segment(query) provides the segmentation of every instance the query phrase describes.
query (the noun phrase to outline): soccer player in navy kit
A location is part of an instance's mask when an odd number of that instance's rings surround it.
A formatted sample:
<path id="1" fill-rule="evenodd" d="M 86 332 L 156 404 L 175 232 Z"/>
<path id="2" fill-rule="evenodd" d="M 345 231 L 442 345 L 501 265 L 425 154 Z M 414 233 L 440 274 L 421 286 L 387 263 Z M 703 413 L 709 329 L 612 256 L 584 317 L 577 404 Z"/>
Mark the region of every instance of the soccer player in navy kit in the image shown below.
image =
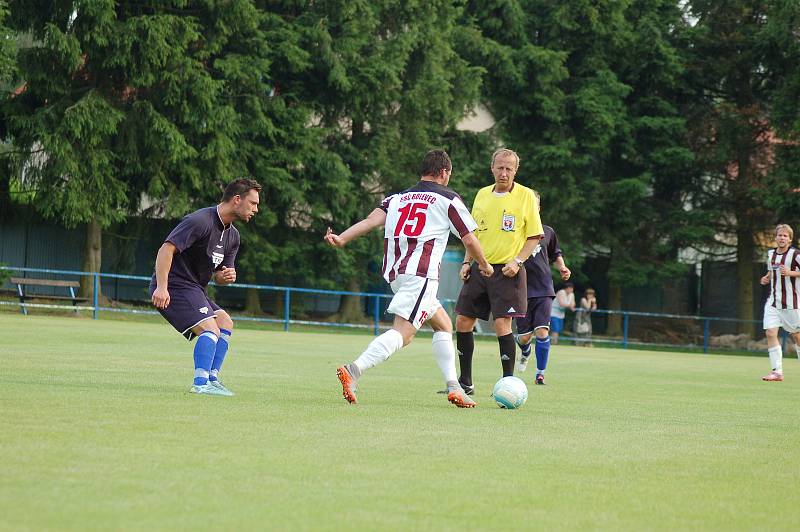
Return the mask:
<path id="1" fill-rule="evenodd" d="M 562 280 L 568 280 L 572 274 L 565 264 L 555 231 L 549 226 L 543 225 L 545 235 L 524 263 L 527 274 L 527 290 L 528 304 L 526 316 L 516 319 L 517 333 L 517 342 L 522 351 L 517 370 L 521 372 L 525 371 L 532 348 L 531 344 L 534 336 L 536 337 L 535 349 L 537 365 L 535 384 L 544 385 L 544 372 L 548 362 L 550 346 L 549 330 L 552 303 L 555 295 L 551 272 L 551 263 L 555 263 L 561 275 Z M 538 192 L 534 192 L 537 198 L 540 199 Z"/>
<path id="2" fill-rule="evenodd" d="M 235 259 L 240 243 L 239 231 L 232 225 L 237 220 L 248 222 L 258 210 L 260 186 L 255 180 L 238 179 L 227 185 L 220 204 L 198 210 L 184 217 L 166 238 L 158 252 L 150 289 L 152 303 L 172 326 L 189 340 L 198 337 L 194 350 L 195 375 L 191 393 L 228 396 L 234 395 L 219 380 L 218 375 L 228 349 L 233 323 L 229 315 L 207 296 L 206 287 L 212 277 L 217 284 L 225 286 L 236 281 Z"/>

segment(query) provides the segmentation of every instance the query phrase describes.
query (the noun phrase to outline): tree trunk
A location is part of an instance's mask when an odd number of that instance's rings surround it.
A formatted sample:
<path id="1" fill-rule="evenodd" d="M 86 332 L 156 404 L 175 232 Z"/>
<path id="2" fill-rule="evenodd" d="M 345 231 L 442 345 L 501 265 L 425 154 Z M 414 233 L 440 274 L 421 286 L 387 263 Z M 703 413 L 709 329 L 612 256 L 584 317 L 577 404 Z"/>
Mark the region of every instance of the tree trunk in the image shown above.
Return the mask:
<path id="1" fill-rule="evenodd" d="M 753 263 L 755 247 L 752 229 L 745 222 L 744 226 L 737 229 L 737 302 L 737 318 L 741 320 L 753 320 L 753 304 L 754 300 L 753 285 Z M 754 323 L 750 322 L 739 322 L 738 327 L 739 334 L 747 334 L 753 338 L 755 330 Z"/>
<path id="2" fill-rule="evenodd" d="M 100 225 L 96 220 L 91 220 L 86 227 L 86 239 L 84 251 L 84 258 L 82 271 L 87 272 L 100 272 L 101 268 L 102 244 L 102 229 Z M 80 290 L 81 297 L 93 298 L 94 280 L 93 276 L 82 276 L 80 282 L 81 283 Z M 102 296 L 100 289 L 100 285 L 98 282 L 98 302 Z"/>
<path id="3" fill-rule="evenodd" d="M 260 298 L 260 293 L 258 289 L 254 288 L 247 288 L 246 293 L 245 314 L 258 315 L 263 314 Z M 248 284 L 256 284 L 255 274 L 248 274 L 245 278 L 245 282 Z"/>
<path id="4" fill-rule="evenodd" d="M 0 168 L 0 172 L 2 172 L 2 176 L 0 176 L 0 212 L 8 214 L 12 212 L 11 196 L 10 189 L 10 178 L 11 172 L 8 167 L 10 163 L 4 163 Z"/>
<path id="5" fill-rule="evenodd" d="M 344 323 L 361 323 L 366 321 L 362 306 L 362 297 L 353 295 L 343 295 L 341 301 L 337 317 L 339 322 Z M 357 292 L 361 290 L 361 286 L 357 277 L 353 277 L 347 281 L 347 291 L 352 292 Z"/>
<path id="6" fill-rule="evenodd" d="M 272 306 L 274 315 L 277 318 L 283 319 L 285 312 L 285 291 L 272 292 L 277 295 Z M 290 316 L 291 319 L 291 313 Z"/>
<path id="7" fill-rule="evenodd" d="M 263 312 L 259 295 L 259 290 L 255 288 L 246 288 L 246 294 L 245 313 L 251 315 L 259 315 L 263 313 Z"/>
<path id="8" fill-rule="evenodd" d="M 609 297 L 608 308 L 611 310 L 621 310 L 622 291 L 620 283 L 609 281 Z M 608 318 L 608 323 L 607 334 L 610 336 L 622 336 L 622 316 L 619 314 L 610 314 Z"/>
<path id="9" fill-rule="evenodd" d="M 754 180 L 752 162 L 755 149 L 757 131 L 747 130 L 743 125 L 737 161 L 738 170 L 733 188 L 736 217 L 737 293 L 737 318 L 741 320 L 753 320 L 753 263 L 755 255 L 754 228 L 756 224 L 753 219 L 757 214 L 752 206 L 749 190 Z M 747 334 L 752 338 L 755 331 L 754 324 L 750 322 L 738 322 L 738 330 L 740 334 Z"/>

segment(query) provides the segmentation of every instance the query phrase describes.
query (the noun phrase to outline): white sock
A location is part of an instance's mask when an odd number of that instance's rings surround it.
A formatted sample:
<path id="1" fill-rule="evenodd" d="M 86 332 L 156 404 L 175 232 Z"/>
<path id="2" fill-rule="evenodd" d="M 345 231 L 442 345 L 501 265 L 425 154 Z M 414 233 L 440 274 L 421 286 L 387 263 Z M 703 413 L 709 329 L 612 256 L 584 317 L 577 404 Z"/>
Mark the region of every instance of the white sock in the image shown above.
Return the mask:
<path id="1" fill-rule="evenodd" d="M 373 340 L 362 354 L 353 362 L 359 369 L 362 373 L 366 370 L 386 360 L 395 352 L 403 347 L 403 337 L 401 333 L 394 329 L 390 329 Z"/>
<path id="2" fill-rule="evenodd" d="M 457 375 L 455 364 L 455 348 L 452 338 L 452 333 L 440 331 L 434 333 L 432 341 L 433 352 L 437 363 L 444 377 L 446 383 L 456 381 Z"/>
<path id="3" fill-rule="evenodd" d="M 799 344 L 795 344 L 795 348 L 798 359 L 800 359 L 800 346 Z"/>
<path id="4" fill-rule="evenodd" d="M 768 352 L 771 365 L 772 369 L 777 372 L 782 372 L 782 349 L 780 345 L 768 348 Z"/>

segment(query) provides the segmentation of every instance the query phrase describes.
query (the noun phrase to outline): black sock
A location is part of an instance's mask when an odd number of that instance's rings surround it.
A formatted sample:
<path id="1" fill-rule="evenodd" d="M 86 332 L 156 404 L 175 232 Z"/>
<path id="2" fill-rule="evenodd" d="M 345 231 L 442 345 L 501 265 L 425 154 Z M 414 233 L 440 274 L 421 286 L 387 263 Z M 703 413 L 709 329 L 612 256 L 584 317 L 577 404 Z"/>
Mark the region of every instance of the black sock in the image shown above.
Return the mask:
<path id="1" fill-rule="evenodd" d="M 503 369 L 503 377 L 509 376 L 513 376 L 514 370 L 516 351 L 516 345 L 513 334 L 509 334 L 498 337 L 499 349 L 502 367 Z"/>
<path id="2" fill-rule="evenodd" d="M 460 383 L 470 386 L 472 383 L 472 361 L 474 349 L 474 337 L 473 332 L 457 332 L 456 334 L 458 357 L 461 372 L 459 379 Z"/>

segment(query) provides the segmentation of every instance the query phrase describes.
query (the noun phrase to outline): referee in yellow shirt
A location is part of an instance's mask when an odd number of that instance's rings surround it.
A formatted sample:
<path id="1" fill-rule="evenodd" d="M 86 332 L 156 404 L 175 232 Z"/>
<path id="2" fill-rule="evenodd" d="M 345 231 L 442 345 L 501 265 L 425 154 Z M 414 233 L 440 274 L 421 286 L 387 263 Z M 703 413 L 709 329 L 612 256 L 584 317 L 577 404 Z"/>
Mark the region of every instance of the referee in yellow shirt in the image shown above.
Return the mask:
<path id="1" fill-rule="evenodd" d="M 472 263 L 473 257 L 467 252 L 459 275 L 464 282 L 456 304 L 457 347 L 461 372 L 459 382 L 467 394 L 475 393 L 472 378 L 472 361 L 474 349 L 473 329 L 478 318 L 486 320 L 493 316 L 504 377 L 513 375 L 516 352 L 516 345 L 512 332 L 512 318 L 525 316 L 527 311 L 526 269 L 522 266 L 544 234 L 534 190 L 514 182 L 519 165 L 519 156 L 512 150 L 501 148 L 493 153 L 491 168 L 495 183 L 478 191 L 473 204 L 472 215 L 478 225 L 475 233 L 484 251 L 486 258 L 494 267 L 495 273 L 487 279 L 480 275 L 477 263 Z"/>

